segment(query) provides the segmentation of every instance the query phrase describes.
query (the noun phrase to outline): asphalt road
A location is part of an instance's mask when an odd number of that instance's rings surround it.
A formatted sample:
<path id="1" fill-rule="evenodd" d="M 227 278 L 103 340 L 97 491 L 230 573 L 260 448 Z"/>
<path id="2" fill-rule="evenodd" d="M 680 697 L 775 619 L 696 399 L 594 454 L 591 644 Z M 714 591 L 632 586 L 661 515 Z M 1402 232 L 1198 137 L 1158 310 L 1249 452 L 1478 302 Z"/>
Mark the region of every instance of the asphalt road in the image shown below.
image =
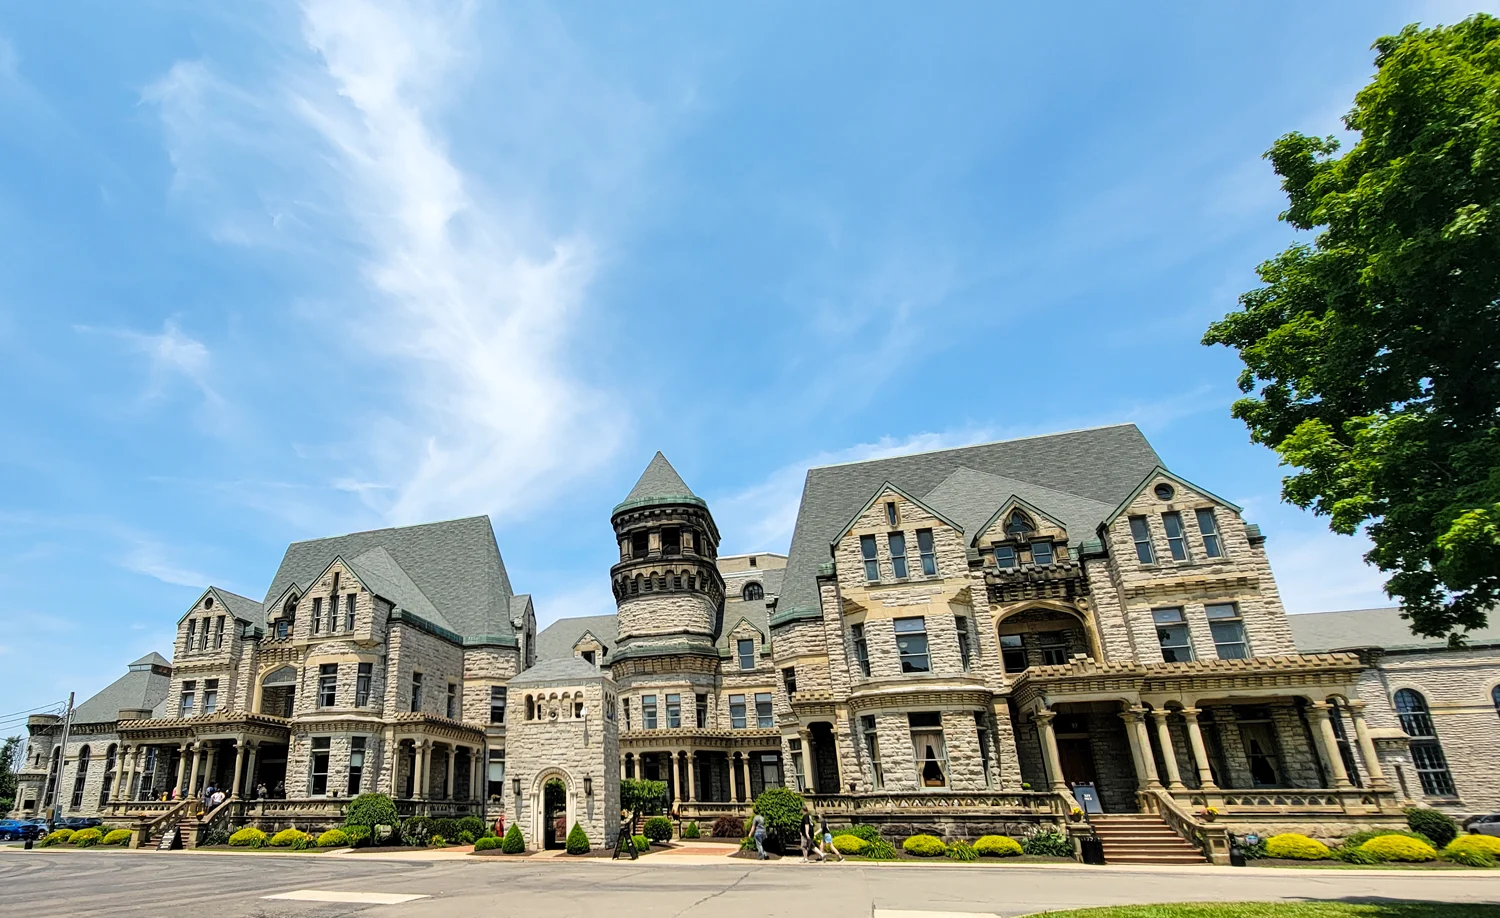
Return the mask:
<path id="1" fill-rule="evenodd" d="M 964 918 L 942 914 L 913 915 L 902 912 L 1021 914 L 1093 905 L 1185 901 L 1340 899 L 1387 899 L 1500 902 L 1500 872 L 1490 875 L 1392 872 L 1316 872 L 1270 869 L 1151 869 L 1096 867 L 919 867 L 859 865 L 766 865 L 738 861 L 720 865 L 617 865 L 606 862 L 521 862 L 492 858 L 420 862 L 370 861 L 357 856 L 272 857 L 71 851 L 0 852 L 0 916 L 119 914 L 201 918 L 362 916 L 404 918 L 463 915 L 514 918 L 603 918 L 617 916 L 732 918 Z M 377 892 L 429 896 L 401 904 L 361 904 L 266 900 L 263 896 L 298 890 Z"/>

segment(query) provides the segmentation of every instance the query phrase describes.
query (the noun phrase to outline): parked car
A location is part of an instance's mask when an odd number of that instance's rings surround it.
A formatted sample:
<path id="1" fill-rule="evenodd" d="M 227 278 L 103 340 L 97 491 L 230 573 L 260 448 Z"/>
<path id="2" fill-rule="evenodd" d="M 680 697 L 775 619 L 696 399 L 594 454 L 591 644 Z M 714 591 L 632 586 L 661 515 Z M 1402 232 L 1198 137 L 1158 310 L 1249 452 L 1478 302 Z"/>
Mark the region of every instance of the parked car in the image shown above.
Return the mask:
<path id="1" fill-rule="evenodd" d="M 33 840 L 40 838 L 45 834 L 45 827 L 31 822 L 6 819 L 8 820 L 0 820 L 0 841 Z"/>
<path id="2" fill-rule="evenodd" d="M 1500 814 L 1489 814 L 1473 817 L 1465 822 L 1465 827 L 1470 834 L 1481 834 L 1500 837 Z"/>
<path id="3" fill-rule="evenodd" d="M 69 829 L 76 832 L 88 828 L 97 828 L 103 825 L 102 820 L 98 818 L 86 817 L 68 817 L 58 820 L 55 829 Z"/>

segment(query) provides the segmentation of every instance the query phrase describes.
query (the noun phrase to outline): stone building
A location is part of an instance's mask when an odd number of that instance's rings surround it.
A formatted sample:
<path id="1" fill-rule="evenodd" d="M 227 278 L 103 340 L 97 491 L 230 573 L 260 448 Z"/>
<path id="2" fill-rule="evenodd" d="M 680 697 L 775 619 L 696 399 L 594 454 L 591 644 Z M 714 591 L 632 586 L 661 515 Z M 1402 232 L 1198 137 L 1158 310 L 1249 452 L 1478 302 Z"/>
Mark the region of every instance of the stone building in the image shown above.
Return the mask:
<path id="1" fill-rule="evenodd" d="M 1495 755 L 1495 647 L 1488 632 L 1457 652 L 1417 643 L 1388 611 L 1286 617 L 1258 528 L 1232 503 L 1168 470 L 1135 426 L 1124 425 L 810 469 L 789 552 L 721 556 L 715 517 L 659 452 L 611 516 L 619 556 L 609 573 L 617 614 L 559 620 L 538 635 L 530 597 L 513 592 L 488 520 L 483 517 L 293 543 L 260 602 L 210 586 L 181 617 L 172 661 L 148 657 L 86 707 L 106 745 L 70 740 L 57 787 L 83 782 L 74 811 L 140 825 L 144 839 L 176 821 L 192 828 L 192 807 L 157 797 L 215 785 L 235 794 L 206 824 L 336 824 L 346 799 L 367 789 L 391 793 L 403 814 L 472 815 L 518 823 L 534 848 L 580 823 L 598 845 L 616 833 L 621 776 L 666 781 L 673 810 L 684 820 L 743 813 L 766 786 L 795 786 L 832 819 L 962 836 L 1056 825 L 1076 830 L 1141 812 L 1212 859 L 1226 857 L 1226 829 L 1297 830 L 1331 838 L 1371 825 L 1400 823 L 1402 805 L 1420 800 L 1461 812 L 1497 807 L 1482 766 Z M 46 806 L 58 724 L 34 722 L 20 807 Z"/>

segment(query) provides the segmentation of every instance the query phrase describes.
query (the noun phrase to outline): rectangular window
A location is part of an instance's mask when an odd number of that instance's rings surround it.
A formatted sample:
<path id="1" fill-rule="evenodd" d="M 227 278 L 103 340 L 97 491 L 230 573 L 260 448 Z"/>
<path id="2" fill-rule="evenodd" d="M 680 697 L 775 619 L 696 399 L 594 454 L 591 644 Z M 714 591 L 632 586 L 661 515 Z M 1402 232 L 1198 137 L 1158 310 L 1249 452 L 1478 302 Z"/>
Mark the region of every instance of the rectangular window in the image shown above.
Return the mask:
<path id="1" fill-rule="evenodd" d="M 924 618 L 919 617 L 897 619 L 893 621 L 897 647 L 903 673 L 921 673 L 930 671 L 930 662 Z"/>
<path id="2" fill-rule="evenodd" d="M 940 712 L 911 712 L 908 716 L 919 787 L 936 789 L 947 787 L 948 763 Z"/>
<path id="3" fill-rule="evenodd" d="M 1170 511 L 1162 514 L 1164 528 L 1166 532 L 1170 553 L 1174 561 L 1188 561 L 1188 555 L 1184 530 L 1180 513 L 1176 511 Z"/>
<path id="4" fill-rule="evenodd" d="M 278 639 L 285 639 L 289 636 L 290 628 L 290 622 L 286 619 L 281 619 L 276 622 L 275 627 L 275 637 Z"/>
<path id="5" fill-rule="evenodd" d="M 505 712 L 507 697 L 507 688 L 503 686 L 491 686 L 490 693 L 490 701 L 489 722 L 493 724 L 505 724 Z"/>
<path id="6" fill-rule="evenodd" d="M 1162 652 L 1164 662 L 1188 662 L 1192 660 L 1191 648 L 1188 628 L 1180 607 L 1153 610 L 1153 618 Z"/>
<path id="7" fill-rule="evenodd" d="M 318 689 L 318 707 L 332 707 L 336 701 L 337 676 L 338 664 L 321 664 L 319 668 Z"/>
<path id="8" fill-rule="evenodd" d="M 861 553 L 866 580 L 871 583 L 879 581 L 879 570 L 876 549 L 876 540 L 874 535 L 861 535 L 860 540 Z"/>
<path id="9" fill-rule="evenodd" d="M 1216 518 L 1213 510 L 1209 508 L 1202 508 L 1195 511 L 1196 518 L 1203 541 L 1205 556 L 1209 558 L 1219 558 L 1223 554 L 1221 541 L 1217 531 Z"/>
<path id="10" fill-rule="evenodd" d="M 1141 516 L 1131 516 L 1128 521 L 1139 562 L 1143 564 L 1149 564 L 1154 562 L 1154 554 L 1152 548 L 1149 528 L 1146 518 Z"/>
<path id="11" fill-rule="evenodd" d="M 674 693 L 665 695 L 666 703 L 667 728 L 679 728 L 681 725 L 681 706 L 680 695 Z"/>
<path id="12" fill-rule="evenodd" d="M 311 616 L 312 632 L 316 634 L 321 632 L 322 622 L 322 601 L 321 597 L 314 597 L 312 601 L 312 609 Z"/>
<path id="13" fill-rule="evenodd" d="M 636 559 L 641 559 L 647 557 L 649 549 L 649 534 L 646 532 L 634 532 L 631 537 L 631 556 Z"/>
<path id="14" fill-rule="evenodd" d="M 457 715 L 457 685 L 451 682 L 447 684 L 445 710 L 447 719 L 456 719 Z"/>
<path id="15" fill-rule="evenodd" d="M 851 626 L 851 631 L 855 656 L 859 667 L 863 675 L 868 678 L 871 674 L 871 667 L 868 652 L 868 647 L 864 631 L 864 623 L 857 623 Z"/>
<path id="16" fill-rule="evenodd" d="M 971 653 L 969 627 L 969 619 L 965 616 L 955 616 L 955 622 L 962 669 L 966 672 L 971 669 Z"/>
<path id="17" fill-rule="evenodd" d="M 505 768 L 505 755 L 503 749 L 490 749 L 488 755 L 486 780 L 487 786 L 487 796 L 492 799 L 503 799 L 504 794 Z"/>
<path id="18" fill-rule="evenodd" d="M 621 702 L 625 728 L 628 731 L 632 729 L 631 724 L 631 717 L 630 700 L 624 697 Z"/>
<path id="19" fill-rule="evenodd" d="M 412 675 L 410 699 L 410 708 L 411 712 L 420 712 L 422 703 L 422 673 L 415 671 Z"/>
<path id="20" fill-rule="evenodd" d="M 729 695 L 729 701 L 732 729 L 745 729 L 747 725 L 746 697 L 742 694 Z"/>
<path id="21" fill-rule="evenodd" d="M 194 715 L 196 692 L 196 680 L 190 680 L 182 683 L 180 703 L 180 716 L 185 718 Z"/>
<path id="22" fill-rule="evenodd" d="M 887 502 L 885 505 L 886 517 L 888 525 L 893 527 L 899 524 L 899 520 L 896 503 L 894 502 Z"/>
<path id="23" fill-rule="evenodd" d="M 774 721 L 771 692 L 757 693 L 754 695 L 757 717 L 757 724 L 759 728 L 769 728 L 774 727 Z"/>
<path id="24" fill-rule="evenodd" d="M 782 670 L 783 683 L 786 694 L 790 697 L 796 693 L 796 676 L 794 667 L 787 667 Z"/>
<path id="25" fill-rule="evenodd" d="M 355 618 L 356 606 L 355 604 L 356 594 L 350 593 L 345 598 L 345 614 L 344 629 L 347 631 L 353 631 L 355 627 Z"/>
<path id="26" fill-rule="evenodd" d="M 1250 657 L 1242 618 L 1236 604 L 1232 603 L 1206 604 L 1205 612 L 1219 659 L 1244 659 Z"/>
<path id="27" fill-rule="evenodd" d="M 642 706 L 643 728 L 650 730 L 657 729 L 658 716 L 656 695 L 642 695 Z"/>
<path id="28" fill-rule="evenodd" d="M 204 686 L 202 709 L 204 714 L 214 714 L 217 708 L 218 679 L 210 679 L 205 681 Z"/>
<path id="29" fill-rule="evenodd" d="M 359 663 L 357 670 L 355 705 L 359 707 L 368 706 L 370 697 L 373 667 L 372 663 Z"/>
<path id="30" fill-rule="evenodd" d="M 862 715 L 861 720 L 861 729 L 871 770 L 872 783 L 875 789 L 883 788 L 883 775 L 879 749 L 876 719 L 873 715 Z"/>
<path id="31" fill-rule="evenodd" d="M 595 665 L 595 652 L 592 650 L 586 650 L 581 652 L 582 659 L 587 663 L 591 665 Z"/>
<path id="32" fill-rule="evenodd" d="M 802 747 L 800 739 L 789 739 L 788 744 L 792 761 L 792 768 L 797 791 L 801 793 L 806 791 L 807 786 Z"/>
<path id="33" fill-rule="evenodd" d="M 1049 565 L 1054 562 L 1053 545 L 1050 541 L 1035 541 L 1031 543 L 1031 548 L 1033 564 L 1038 565 Z"/>
<path id="34" fill-rule="evenodd" d="M 218 649 L 222 648 L 225 629 L 226 617 L 221 615 L 217 617 L 215 626 L 214 641 L 214 648 Z"/>
<path id="35" fill-rule="evenodd" d="M 933 533 L 931 529 L 921 529 L 916 532 L 923 574 L 927 576 L 937 576 L 937 571 Z"/>
<path id="36" fill-rule="evenodd" d="M 985 714 L 981 712 L 975 712 L 974 715 L 981 760 L 981 765 L 987 787 L 993 785 L 990 769 L 990 735 Z"/>
<path id="37" fill-rule="evenodd" d="M 994 553 L 997 567 L 1001 569 L 1011 569 L 1016 567 L 1017 560 L 1014 546 L 996 544 L 994 547 Z"/>
<path id="38" fill-rule="evenodd" d="M 891 555 L 894 575 L 898 579 L 904 579 L 908 577 L 905 538 L 904 533 L 898 532 L 888 533 L 888 542 Z"/>
<path id="39" fill-rule="evenodd" d="M 346 796 L 354 797 L 359 795 L 365 760 L 366 746 L 366 737 L 357 736 L 351 738 L 351 745 L 348 769 Z"/>
<path id="40" fill-rule="evenodd" d="M 315 796 L 326 796 L 328 788 L 328 775 L 331 741 L 331 737 L 313 737 L 311 746 L 310 795 Z"/>
<path id="41" fill-rule="evenodd" d="M 737 641 L 737 653 L 740 670 L 747 670 L 754 669 L 755 665 L 755 654 L 754 641 L 751 639 L 741 639 Z"/>
<path id="42" fill-rule="evenodd" d="M 700 693 L 695 695 L 695 721 L 696 725 L 699 729 L 703 729 L 707 727 L 708 695 Z"/>
<path id="43" fill-rule="evenodd" d="M 663 554 L 671 556 L 679 555 L 681 552 L 681 533 L 679 529 L 673 528 L 666 528 L 662 530 L 662 540 Z"/>
<path id="44" fill-rule="evenodd" d="M 185 650 L 189 651 L 193 650 L 196 635 L 197 619 L 190 619 L 187 623 L 187 632 L 186 637 Z"/>
<path id="45" fill-rule="evenodd" d="M 1018 634 L 1000 635 L 1000 644 L 1002 652 L 1002 661 L 1005 672 L 1010 673 L 1017 673 L 1025 670 L 1028 665 L 1024 644 L 1023 636 Z"/>
<path id="46" fill-rule="evenodd" d="M 334 594 L 330 596 L 330 603 L 328 619 L 328 633 L 336 633 L 338 629 L 340 603 L 338 594 Z M 337 585 L 335 581 L 335 589 L 337 589 Z"/>
<path id="47" fill-rule="evenodd" d="M 1043 665 L 1062 665 L 1067 663 L 1068 653 L 1066 637 L 1062 631 L 1047 631 L 1038 633 L 1038 643 L 1042 658 Z"/>

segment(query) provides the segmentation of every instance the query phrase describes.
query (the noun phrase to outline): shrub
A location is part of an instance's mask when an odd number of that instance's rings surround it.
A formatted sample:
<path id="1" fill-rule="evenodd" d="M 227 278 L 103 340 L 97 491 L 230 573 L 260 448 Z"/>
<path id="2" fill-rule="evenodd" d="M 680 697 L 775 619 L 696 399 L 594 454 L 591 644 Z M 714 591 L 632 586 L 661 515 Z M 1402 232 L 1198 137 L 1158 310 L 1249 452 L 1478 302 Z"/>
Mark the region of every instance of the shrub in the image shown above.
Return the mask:
<path id="1" fill-rule="evenodd" d="M 1306 860 L 1319 860 L 1328 858 L 1331 854 L 1325 844 L 1303 835 L 1294 833 L 1286 833 L 1272 836 L 1267 840 L 1266 849 L 1268 858 L 1276 858 Z"/>
<path id="2" fill-rule="evenodd" d="M 735 816 L 721 816 L 714 821 L 710 829 L 710 836 L 716 838 L 742 838 L 749 834 L 747 821 Z"/>
<path id="3" fill-rule="evenodd" d="M 1344 838 L 1341 844 L 1342 848 L 1356 849 L 1374 838 L 1389 835 L 1395 835 L 1414 839 L 1431 845 L 1432 841 L 1427 836 L 1411 831 L 1399 829 L 1380 829 L 1376 830 L 1367 830 L 1354 833 Z"/>
<path id="4" fill-rule="evenodd" d="M 371 828 L 361 825 L 350 825 L 346 824 L 342 829 L 348 840 L 349 845 L 353 847 L 358 847 L 369 842 L 371 838 Z"/>
<path id="5" fill-rule="evenodd" d="M 1067 836 L 1054 830 L 1042 830 L 1029 835 L 1022 843 L 1022 847 L 1025 854 L 1037 856 L 1047 856 L 1072 858 L 1074 854 L 1073 845 Z"/>
<path id="6" fill-rule="evenodd" d="M 74 833 L 71 829 L 61 829 L 52 832 L 41 839 L 37 846 L 44 847 L 67 843 L 72 837 Z"/>
<path id="7" fill-rule="evenodd" d="M 1335 859 L 1345 863 L 1367 866 L 1379 863 L 1379 859 L 1357 847 L 1339 847 L 1331 850 L 1330 854 Z"/>
<path id="8" fill-rule="evenodd" d="M 899 859 L 899 854 L 892 843 L 882 838 L 878 838 L 874 841 L 868 842 L 868 846 L 863 855 L 866 859 L 887 861 Z"/>
<path id="9" fill-rule="evenodd" d="M 505 854 L 521 854 L 525 852 L 526 848 L 525 842 L 518 824 L 513 823 L 503 838 L 501 849 Z"/>
<path id="10" fill-rule="evenodd" d="M 768 836 L 780 850 L 791 850 L 796 848 L 804 805 L 804 797 L 787 787 L 773 787 L 765 789 L 753 804 L 753 812 L 764 817 Z"/>
<path id="11" fill-rule="evenodd" d="M 234 832 L 229 838 L 228 845 L 235 847 L 262 848 L 266 845 L 268 838 L 265 832 L 257 828 L 248 826 Z"/>
<path id="12" fill-rule="evenodd" d="M 620 805 L 622 809 L 627 810 L 634 816 L 660 814 L 665 806 L 667 789 L 665 782 L 642 779 L 622 779 L 620 783 Z"/>
<path id="13" fill-rule="evenodd" d="M 476 839 L 484 835 L 489 828 L 483 819 L 475 816 L 466 816 L 454 820 L 455 830 L 450 837 L 459 835 L 464 832 L 468 832 Z"/>
<path id="14" fill-rule="evenodd" d="M 632 841 L 638 853 L 643 853 L 649 851 L 651 842 L 645 835 L 636 835 L 632 837 Z"/>
<path id="15" fill-rule="evenodd" d="M 91 847 L 99 844 L 103 837 L 103 833 L 98 828 L 88 828 L 77 832 L 71 837 L 70 842 L 73 846 L 80 847 Z"/>
<path id="16" fill-rule="evenodd" d="M 1441 848 L 1450 843 L 1459 833 L 1459 826 L 1450 816 L 1435 809 L 1415 807 L 1409 807 L 1404 812 L 1410 829 L 1425 836 L 1432 841 L 1432 847 Z"/>
<path id="17" fill-rule="evenodd" d="M 856 836 L 849 834 L 839 834 L 834 836 L 832 843 L 834 847 L 840 854 L 856 856 L 863 854 L 869 846 L 868 842 Z"/>
<path id="18" fill-rule="evenodd" d="M 1500 857 L 1500 838 L 1475 834 L 1457 837 L 1445 847 L 1440 854 L 1443 859 L 1468 867 L 1494 867 Z"/>
<path id="19" fill-rule="evenodd" d="M 473 833 L 466 830 L 460 832 L 457 837 L 457 842 L 462 845 L 473 845 L 477 840 Z"/>
<path id="20" fill-rule="evenodd" d="M 566 839 L 566 852 L 571 855 L 581 855 L 589 853 L 591 847 L 589 839 L 581 824 L 575 823 L 573 827 L 568 833 Z"/>
<path id="21" fill-rule="evenodd" d="M 428 820 L 430 835 L 442 835 L 445 839 L 456 838 L 462 829 L 455 818 L 433 817 Z"/>
<path id="22" fill-rule="evenodd" d="M 946 854 L 948 858 L 963 862 L 969 862 L 976 861 L 979 856 L 975 848 L 963 840 L 959 840 L 949 846 Z"/>
<path id="23" fill-rule="evenodd" d="M 290 850 L 297 851 L 308 850 L 316 846 L 316 840 L 310 833 L 302 833 L 300 837 L 294 838 L 288 847 Z"/>
<path id="24" fill-rule="evenodd" d="M 110 846 L 126 844 L 129 840 L 131 835 L 131 830 L 120 828 L 112 830 L 103 837 L 102 844 Z"/>
<path id="25" fill-rule="evenodd" d="M 477 839 L 474 843 L 474 851 L 482 851 L 499 849 L 503 843 L 500 838 L 491 835 Z"/>
<path id="26" fill-rule="evenodd" d="M 345 808 L 345 824 L 352 826 L 361 826 L 369 829 L 371 839 L 379 839 L 379 834 L 375 830 L 377 826 L 395 827 L 401 822 L 394 803 L 390 796 L 378 793 L 365 793 L 354 798 Z"/>
<path id="27" fill-rule="evenodd" d="M 922 834 L 909 837 L 903 843 L 902 847 L 909 854 L 920 857 L 937 857 L 946 854 L 947 847 L 942 840 L 934 836 Z"/>
<path id="28" fill-rule="evenodd" d="M 1022 844 L 1013 839 L 1005 836 L 995 835 L 989 835 L 978 838 L 973 847 L 980 856 L 989 857 L 1005 857 L 1020 856 L 1023 852 Z"/>
<path id="29" fill-rule="evenodd" d="M 428 842 L 428 847 L 446 847 L 448 844 L 447 840 L 444 836 L 435 834 L 436 835 L 431 836 Z"/>
<path id="30" fill-rule="evenodd" d="M 431 820 L 425 817 L 412 817 L 402 821 L 399 828 L 401 842 L 408 846 L 425 846 L 434 832 Z"/>
<path id="31" fill-rule="evenodd" d="M 1372 839 L 1360 846 L 1359 850 L 1381 861 L 1420 862 L 1430 861 L 1436 858 L 1437 853 L 1433 846 L 1415 839 L 1394 835 L 1387 835 Z"/>
<path id="32" fill-rule="evenodd" d="M 855 836 L 868 843 L 873 843 L 881 840 L 882 837 L 878 828 L 870 825 L 855 824 L 844 830 L 839 834 L 846 834 Z"/>
<path id="33" fill-rule="evenodd" d="M 696 839 L 700 838 L 700 830 L 697 822 L 689 822 L 682 828 L 681 837 L 684 839 Z"/>
<path id="34" fill-rule="evenodd" d="M 665 842 L 670 840 L 672 836 L 672 824 L 670 818 L 663 816 L 653 816 L 645 820 L 643 834 L 652 841 Z"/>
<path id="35" fill-rule="evenodd" d="M 269 843 L 271 847 L 291 847 L 296 840 L 304 838 L 310 839 L 311 837 L 306 833 L 294 828 L 288 828 L 277 833 L 270 839 Z"/>
<path id="36" fill-rule="evenodd" d="M 338 829 L 331 829 L 320 834 L 317 839 L 317 847 L 346 847 L 349 843 L 349 836 L 345 831 Z"/>

